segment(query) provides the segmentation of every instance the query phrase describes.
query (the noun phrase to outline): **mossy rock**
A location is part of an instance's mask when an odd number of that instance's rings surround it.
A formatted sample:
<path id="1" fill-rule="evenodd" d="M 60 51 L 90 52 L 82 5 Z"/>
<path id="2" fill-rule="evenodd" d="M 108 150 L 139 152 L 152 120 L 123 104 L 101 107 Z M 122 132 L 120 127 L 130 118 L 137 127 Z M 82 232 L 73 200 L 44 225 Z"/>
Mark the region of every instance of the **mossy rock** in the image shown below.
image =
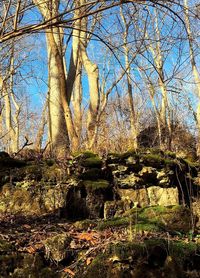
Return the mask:
<path id="1" fill-rule="evenodd" d="M 101 230 L 100 231 L 110 228 L 119 227 L 127 227 L 130 223 L 130 218 L 126 217 L 118 217 L 114 218 L 106 220 L 100 221 L 97 226 L 97 230 Z"/>
<path id="2" fill-rule="evenodd" d="M 8 252 L 5 254 L 0 254 L 0 277 L 4 278 L 5 277 L 12 277 L 13 273 L 15 269 L 23 259 L 23 256 L 24 255 L 13 252 Z"/>
<path id="3" fill-rule="evenodd" d="M 168 206 L 170 207 L 154 206 L 156 207 L 140 208 L 134 208 L 130 210 L 125 212 L 122 217 L 117 217 L 99 222 L 97 228 L 97 229 L 102 230 L 113 227 L 126 227 L 132 232 L 141 232 L 145 231 L 152 232 L 168 232 L 172 234 L 188 233 L 192 229 L 191 220 L 191 213 L 189 209 L 181 206 Z"/>
<path id="4" fill-rule="evenodd" d="M 53 166 L 43 168 L 42 170 L 43 174 L 42 172 L 42 177 L 44 181 L 49 181 L 53 182 L 62 181 L 64 180 L 64 175 L 67 179 L 67 176 L 63 170 L 55 164 L 51 165 Z"/>
<path id="5" fill-rule="evenodd" d="M 86 274 L 81 277 L 87 278 L 94 277 L 102 277 L 103 272 L 105 277 L 132 277 L 136 278 L 155 277 L 164 277 L 168 278 L 181 277 L 187 277 L 187 271 L 189 267 L 185 265 L 190 258 L 190 263 L 198 272 L 198 264 L 194 265 L 196 251 L 198 255 L 199 248 L 192 248 L 186 244 L 183 243 L 183 252 L 181 252 L 181 262 L 179 259 L 180 254 L 177 247 L 181 243 L 174 241 L 169 242 L 166 240 L 155 239 L 153 240 L 146 240 L 143 242 L 126 242 L 114 244 L 110 244 L 103 254 L 98 255 L 86 271 Z"/>
<path id="6" fill-rule="evenodd" d="M 83 181 L 83 185 L 85 186 L 87 190 L 91 190 L 94 191 L 100 189 L 107 189 L 109 186 L 110 185 L 108 181 L 106 180 L 102 180 L 100 179 L 95 181 L 87 180 Z"/>
<path id="7" fill-rule="evenodd" d="M 97 156 L 92 157 L 86 158 L 84 159 L 80 162 L 81 166 L 89 168 L 101 168 L 102 166 L 102 160 Z"/>
<path id="8" fill-rule="evenodd" d="M 6 255 L 1 255 L 0 258 L 0 277 L 26 278 L 28 277 L 33 278 L 46 278 L 61 277 L 61 275 L 57 273 L 52 269 L 44 265 L 44 260 L 38 253 L 34 254 L 17 253 L 13 253 Z"/>
<path id="9" fill-rule="evenodd" d="M 146 154 L 140 157 L 140 162 L 142 163 L 146 166 L 150 166 L 155 168 L 160 169 L 164 167 L 171 167 L 175 165 L 177 163 L 173 160 L 168 158 L 164 158 L 158 154 L 154 154 L 150 153 L 151 154 Z"/>
<path id="10" fill-rule="evenodd" d="M 55 236 L 51 237 L 50 237 L 43 242 L 45 247 L 45 255 L 47 259 L 50 259 L 56 262 L 59 262 L 65 259 L 67 259 L 67 257 L 69 254 L 67 250 L 70 248 L 68 248 L 71 241 L 71 237 L 70 237 L 66 234 L 62 233 L 64 234 L 59 234 Z"/>
<path id="11" fill-rule="evenodd" d="M 200 245 L 199 245 L 194 242 L 186 242 L 179 240 L 177 240 L 177 241 L 170 245 L 169 246 L 169 251 L 171 255 L 177 258 L 179 262 L 183 262 L 183 261 L 185 257 L 189 257 L 192 254 L 198 254 L 200 251 Z"/>
<path id="12" fill-rule="evenodd" d="M 30 181 L 34 180 L 36 181 L 40 181 L 42 177 L 42 172 L 41 165 L 32 164 L 32 163 L 30 164 L 25 166 L 19 169 L 11 169 L 10 174 L 10 179 L 11 179 L 13 183 L 20 182 L 25 180 Z"/>
<path id="13" fill-rule="evenodd" d="M 29 277 L 34 278 L 45 278 L 62 277 L 58 274 L 52 269 L 44 265 L 44 259 L 38 253 L 34 254 L 30 254 L 13 252 L 9 252 L 9 253 L 2 255 L 0 255 L 0 277 L 4 277 L 25 278 Z"/>
<path id="14" fill-rule="evenodd" d="M 77 152 L 72 154 L 74 158 L 74 159 L 82 157 L 83 158 L 89 158 L 99 156 L 95 153 L 92 153 L 94 152 L 87 150 L 89 151 Z"/>
<path id="15" fill-rule="evenodd" d="M 97 226 L 97 222 L 96 220 L 86 219 L 87 220 L 77 221 L 75 222 L 74 225 L 76 228 L 76 229 L 81 230 L 88 230 L 88 228 L 95 228 Z"/>
<path id="16" fill-rule="evenodd" d="M 107 157 L 107 162 L 108 164 L 113 163 L 119 163 L 126 162 L 126 160 L 130 157 L 134 158 L 136 162 L 137 161 L 138 162 L 139 155 L 138 154 L 135 150 L 130 149 L 130 150 L 126 151 L 128 152 L 122 153 L 109 153 Z"/>
<path id="17" fill-rule="evenodd" d="M 13 192 L 13 196 L 11 198 L 9 206 L 9 210 L 10 212 L 26 214 L 28 215 L 31 214 L 40 213 L 40 205 L 37 199 L 32 197 L 32 194 L 28 191 L 25 189 L 18 189 Z"/>
<path id="18" fill-rule="evenodd" d="M 103 174 L 102 170 L 98 168 L 90 168 L 92 169 L 88 169 L 84 172 L 79 175 L 78 178 L 84 180 L 96 180 L 101 178 Z"/>
<path id="19" fill-rule="evenodd" d="M 139 212 L 138 218 L 145 221 L 148 220 L 152 223 L 157 223 L 157 225 L 161 226 L 165 230 L 172 233 L 176 233 L 180 232 L 183 233 L 187 233 L 192 229 L 191 216 L 191 212 L 188 208 L 181 206 L 171 206 L 167 207 L 159 206 L 154 206 L 156 207 L 152 207 L 141 209 Z"/>

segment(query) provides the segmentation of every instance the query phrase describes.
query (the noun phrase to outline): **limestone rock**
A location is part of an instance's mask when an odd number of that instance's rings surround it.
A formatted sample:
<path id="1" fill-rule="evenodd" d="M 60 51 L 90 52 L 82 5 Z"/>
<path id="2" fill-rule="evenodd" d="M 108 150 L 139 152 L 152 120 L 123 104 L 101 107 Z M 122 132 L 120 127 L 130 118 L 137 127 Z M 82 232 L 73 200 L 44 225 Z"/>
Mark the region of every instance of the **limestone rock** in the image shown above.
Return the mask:
<path id="1" fill-rule="evenodd" d="M 179 198 L 178 189 L 176 188 L 162 188 L 157 186 L 153 186 L 148 188 L 147 187 L 148 196 L 150 203 L 151 206 L 158 205 L 165 206 L 174 205 L 178 205 L 179 203 Z"/>
<path id="2" fill-rule="evenodd" d="M 135 190 L 131 189 L 119 189 L 118 192 L 119 195 L 122 200 L 130 200 L 133 204 L 137 203 L 139 206 L 144 207 L 150 205 L 150 202 L 147 189 L 143 188 L 144 189 L 139 189 Z"/>

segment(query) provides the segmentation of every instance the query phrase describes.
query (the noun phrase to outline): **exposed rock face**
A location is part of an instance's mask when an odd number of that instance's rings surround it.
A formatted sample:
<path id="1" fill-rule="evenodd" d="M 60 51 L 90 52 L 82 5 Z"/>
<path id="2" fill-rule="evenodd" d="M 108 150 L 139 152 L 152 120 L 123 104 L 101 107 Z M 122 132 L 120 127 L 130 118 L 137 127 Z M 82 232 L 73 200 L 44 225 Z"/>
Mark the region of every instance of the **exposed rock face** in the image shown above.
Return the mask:
<path id="1" fill-rule="evenodd" d="M 188 192 L 198 193 L 199 181 L 196 168 L 191 165 L 186 161 L 160 153 L 145 152 L 138 154 L 132 152 L 109 155 L 107 159 L 103 160 L 96 155 L 89 152 L 84 153 L 69 161 L 60 163 L 56 163 L 52 160 L 36 162 L 17 162 L 4 154 L 0 160 L 0 212 L 9 212 L 24 219 L 34 219 L 33 214 L 50 213 L 54 222 L 49 227 L 49 219 L 38 228 L 38 236 L 42 244 L 38 250 L 36 244 L 32 246 L 32 239 L 37 237 L 33 226 L 18 222 L 12 229 L 17 231 L 15 235 L 15 243 L 18 243 L 18 236 L 25 229 L 30 232 L 27 236 L 31 236 L 30 244 L 23 250 L 27 237 L 25 237 L 20 250 L 16 248 L 17 244 L 12 244 L 0 239 L 0 277 L 42 277 L 67 277 L 71 275 L 75 277 L 102 277 L 102 273 L 105 277 L 198 277 L 200 270 L 200 247 L 193 242 L 177 241 L 178 235 L 187 235 L 196 228 L 200 228 L 198 217 L 194 218 L 190 209 L 180 204 L 186 203 L 191 205 L 189 197 Z M 198 199 L 191 206 L 196 215 L 200 215 Z M 76 273 L 70 271 L 72 265 L 77 266 Z M 166 239 L 166 234 L 170 237 L 165 240 L 157 240 L 158 235 Z M 6 159 L 10 160 L 11 165 L 2 163 Z M 55 217 L 58 221 L 56 229 L 55 225 Z M 46 230 L 41 235 L 41 227 Z M 175 241 L 171 240 L 175 234 Z M 37 217 L 43 219 L 44 215 Z M 25 255 L 24 251 L 31 253 Z M 151 235 L 151 240 L 146 239 Z M 59 271 L 54 270 L 59 266 Z"/>
<path id="2" fill-rule="evenodd" d="M 3 165 L 0 172 L 0 184 L 1 188 L 0 197 L 0 211 L 27 214 L 38 214 L 46 212 L 58 211 L 62 217 L 73 219 L 78 219 L 91 218 L 89 219 L 108 217 L 105 206 L 111 206 L 115 212 L 113 215 L 116 215 L 116 207 L 119 211 L 119 214 L 134 207 L 142 207 L 158 205 L 167 206 L 182 203 L 190 203 L 188 192 L 192 192 L 197 193 L 198 185 L 193 184 L 193 177 L 197 177 L 197 173 L 196 168 L 190 165 L 185 161 L 159 152 L 152 152 L 146 151 L 139 154 L 132 152 L 128 152 L 124 154 L 110 154 L 105 161 L 96 155 L 90 152 L 86 152 L 61 165 L 57 164 L 52 160 L 44 161 L 39 163 L 19 161 L 4 155 L 0 158 L 0 163 Z M 11 166 L 7 165 L 10 160 Z M 6 159 L 7 163 L 2 163 Z"/>
<path id="3" fill-rule="evenodd" d="M 128 189 L 119 189 L 118 191 L 119 195 L 123 201 L 124 200 L 127 199 L 141 207 L 159 205 L 165 206 L 172 205 L 178 205 L 179 203 L 179 196 L 178 189 L 176 188 L 163 188 L 156 186 L 152 186 L 147 188 L 141 189 L 134 189 L 136 190 Z"/>

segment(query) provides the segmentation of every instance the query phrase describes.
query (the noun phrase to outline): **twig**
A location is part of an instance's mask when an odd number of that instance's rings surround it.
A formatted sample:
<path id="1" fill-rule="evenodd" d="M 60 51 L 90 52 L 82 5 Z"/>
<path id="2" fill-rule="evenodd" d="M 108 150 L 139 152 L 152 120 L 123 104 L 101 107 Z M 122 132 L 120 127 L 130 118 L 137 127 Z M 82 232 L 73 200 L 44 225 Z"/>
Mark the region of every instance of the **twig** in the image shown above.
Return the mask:
<path id="1" fill-rule="evenodd" d="M 28 143 L 28 141 L 29 141 L 27 137 L 25 135 L 25 142 L 21 149 L 18 150 L 14 155 L 15 158 L 24 148 L 28 146 L 33 145 L 32 141 L 31 143 Z"/>

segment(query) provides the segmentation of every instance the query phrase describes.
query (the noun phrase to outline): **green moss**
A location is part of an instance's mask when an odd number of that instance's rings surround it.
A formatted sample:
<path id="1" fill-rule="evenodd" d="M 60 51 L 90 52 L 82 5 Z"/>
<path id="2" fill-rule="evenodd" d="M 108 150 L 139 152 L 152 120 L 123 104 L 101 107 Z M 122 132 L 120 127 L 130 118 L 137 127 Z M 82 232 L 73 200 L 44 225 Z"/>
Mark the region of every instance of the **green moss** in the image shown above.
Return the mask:
<path id="1" fill-rule="evenodd" d="M 123 217 L 119 218 L 115 218 L 103 221 L 99 223 L 98 222 L 97 229 L 99 230 L 103 230 L 108 228 L 117 227 L 123 227 L 121 226 L 127 227 L 130 223 L 130 219 L 127 217 Z"/>
<path id="2" fill-rule="evenodd" d="M 159 225 L 155 223 L 139 223 L 135 225 L 134 224 L 134 228 L 135 232 L 143 231 L 154 232 L 158 232 L 163 231 L 162 226 Z"/>
<path id="3" fill-rule="evenodd" d="M 84 186 L 88 189 L 90 189 L 94 190 L 108 188 L 109 186 L 109 182 L 106 180 L 100 180 L 100 179 L 95 181 L 87 180 L 83 181 Z"/>
<path id="4" fill-rule="evenodd" d="M 158 154 L 146 154 L 142 156 L 141 159 L 144 163 L 146 165 L 155 167 L 160 168 L 162 168 L 164 166 L 171 166 L 175 164 L 175 161 L 171 159 L 167 158 L 164 158 L 162 157 Z"/>
<path id="5" fill-rule="evenodd" d="M 126 159 L 131 156 L 136 157 L 134 158 L 138 157 L 138 155 L 134 149 L 129 149 L 127 152 L 120 154 L 120 158 L 122 159 Z"/>
<path id="6" fill-rule="evenodd" d="M 84 159 L 85 160 L 81 161 L 81 165 L 85 167 L 98 168 L 100 168 L 102 165 L 102 160 L 97 156 L 93 156 L 95 157 L 91 157 Z"/>
<path id="7" fill-rule="evenodd" d="M 182 262 L 184 261 L 186 257 L 190 257 L 193 253 L 193 255 L 197 253 L 200 251 L 200 246 L 197 244 L 193 242 L 191 242 L 187 243 L 182 241 L 176 241 L 169 245 L 169 252 L 171 256 L 175 257 L 178 261 Z M 197 251 L 198 249 L 198 252 Z"/>
<path id="8" fill-rule="evenodd" d="M 27 189 L 35 185 L 35 181 L 33 179 L 32 181 L 26 180 L 22 180 L 24 181 L 16 182 L 15 186 L 18 188 L 26 188 Z"/>
<path id="9" fill-rule="evenodd" d="M 179 232 L 184 233 L 188 233 L 191 228 L 190 221 L 191 215 L 188 209 L 181 206 L 170 206 L 166 207 L 160 206 L 154 206 L 156 207 L 138 208 L 134 208 L 129 210 L 125 212 L 121 218 L 115 218 L 104 221 L 98 224 L 98 229 L 102 230 L 111 227 L 118 227 L 123 226 L 128 228 L 128 226 L 134 231 L 154 231 L 152 232 L 161 231 L 167 231 L 174 234 Z"/>
<path id="10" fill-rule="evenodd" d="M 119 242 L 116 244 L 111 244 L 108 249 L 107 253 L 111 258 L 111 256 L 115 256 L 118 260 L 127 260 L 130 256 L 134 255 L 139 256 L 142 254 L 144 254 L 145 248 L 144 249 L 145 245 L 143 243 L 139 242 L 133 242 L 128 241 L 124 242 Z"/>
<path id="11" fill-rule="evenodd" d="M 75 158 L 80 157 L 80 156 L 84 158 L 87 158 L 99 156 L 95 153 L 92 153 L 94 152 L 87 150 L 89 151 L 85 150 L 87 151 L 78 151 L 73 153 L 72 156 Z"/>
<path id="12" fill-rule="evenodd" d="M 167 231 L 173 233 L 179 232 L 184 233 L 188 233 L 191 228 L 191 213 L 189 209 L 182 206 L 170 206 L 166 207 L 157 206 L 153 207 L 145 208 L 138 212 L 138 219 L 140 220 L 147 221 L 150 223 L 156 223 L 158 227 L 162 228 Z"/>
<path id="13" fill-rule="evenodd" d="M 104 254 L 100 254 L 93 260 L 90 266 L 89 266 L 85 275 L 79 277 L 90 278 L 102 278 L 102 275 L 106 277 L 110 277 L 108 276 L 107 275 L 109 267 L 109 265 L 106 259 L 107 259 L 107 256 Z"/>
<path id="14" fill-rule="evenodd" d="M 82 152 L 83 156 L 86 158 L 96 157 L 97 155 L 97 154 L 90 151 L 86 151 Z"/>

